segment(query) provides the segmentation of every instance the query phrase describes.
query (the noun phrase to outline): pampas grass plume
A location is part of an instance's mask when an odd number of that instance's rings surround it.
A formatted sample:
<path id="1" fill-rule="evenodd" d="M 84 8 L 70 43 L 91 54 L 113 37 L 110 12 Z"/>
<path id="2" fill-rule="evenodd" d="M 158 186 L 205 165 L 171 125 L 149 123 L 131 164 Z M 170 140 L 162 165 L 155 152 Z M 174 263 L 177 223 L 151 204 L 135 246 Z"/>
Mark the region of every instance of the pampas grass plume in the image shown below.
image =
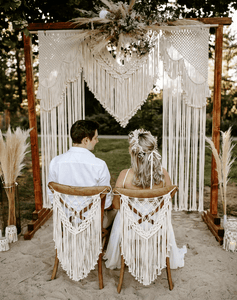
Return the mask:
<path id="1" fill-rule="evenodd" d="M 206 137 L 205 139 L 209 144 L 216 162 L 218 178 L 220 189 L 223 207 L 224 216 L 225 214 L 226 216 L 227 197 L 226 196 L 227 184 L 229 180 L 228 176 L 229 176 L 231 166 L 236 158 L 232 159 L 231 160 L 232 149 L 233 149 L 235 145 L 232 145 L 233 138 L 232 140 L 231 135 L 231 127 L 225 132 L 221 131 L 222 139 L 222 150 L 220 154 L 218 156 L 218 153 L 212 140 Z"/>
<path id="2" fill-rule="evenodd" d="M 25 166 L 23 162 L 27 149 L 29 145 L 26 141 L 29 135 L 30 129 L 25 131 L 20 129 L 19 126 L 13 133 L 9 127 L 6 134 L 5 140 L 4 142 L 3 135 L 0 129 L 0 152 L 1 174 L 2 180 L 6 186 L 15 183 L 18 176 L 21 175 L 22 168 Z"/>

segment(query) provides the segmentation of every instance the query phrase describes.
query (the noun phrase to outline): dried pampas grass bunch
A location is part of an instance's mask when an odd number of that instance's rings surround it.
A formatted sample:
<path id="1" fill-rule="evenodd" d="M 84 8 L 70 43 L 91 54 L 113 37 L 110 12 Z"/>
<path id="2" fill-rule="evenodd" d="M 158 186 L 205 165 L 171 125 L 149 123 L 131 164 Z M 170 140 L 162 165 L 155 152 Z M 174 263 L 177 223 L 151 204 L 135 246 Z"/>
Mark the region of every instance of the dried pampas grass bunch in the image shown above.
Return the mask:
<path id="1" fill-rule="evenodd" d="M 8 225 L 16 225 L 15 208 L 15 186 L 17 177 L 21 174 L 22 169 L 24 165 L 23 161 L 26 153 L 26 151 L 29 145 L 26 141 L 29 135 L 30 129 L 26 131 L 22 130 L 18 127 L 14 133 L 9 126 L 4 140 L 1 130 L 0 131 L 0 173 L 1 179 L 7 195 L 9 204 L 9 208 Z"/>
<path id="2" fill-rule="evenodd" d="M 168 31 L 173 30 L 174 26 L 186 25 L 195 25 L 202 26 L 201 22 L 193 20 L 176 20 L 170 9 L 168 14 L 166 13 L 157 5 L 157 10 L 152 15 L 152 19 L 148 19 L 146 15 L 137 11 L 135 6 L 136 0 L 131 0 L 129 4 L 120 1 L 116 3 L 110 0 L 101 0 L 101 1 L 105 7 L 96 7 L 100 14 L 96 14 L 91 11 L 76 9 L 84 16 L 76 18 L 72 20 L 76 27 L 86 26 L 86 28 L 72 38 L 77 38 L 78 40 L 88 42 L 94 50 L 98 52 L 107 47 L 114 57 L 119 54 L 123 54 L 124 56 L 136 54 L 136 55 L 140 56 L 148 54 L 155 44 L 157 36 L 161 29 Z"/>
<path id="3" fill-rule="evenodd" d="M 231 133 L 231 127 L 225 132 L 221 131 L 222 139 L 222 150 L 221 150 L 219 155 L 212 140 L 206 137 L 206 140 L 209 144 L 216 162 L 216 168 L 218 175 L 218 179 L 220 188 L 221 196 L 223 207 L 224 216 L 226 216 L 227 196 L 226 198 L 227 185 L 229 178 L 230 169 L 235 159 L 235 158 L 231 159 L 232 153 L 232 151 L 235 145 L 232 144 L 233 138 L 232 140 Z"/>

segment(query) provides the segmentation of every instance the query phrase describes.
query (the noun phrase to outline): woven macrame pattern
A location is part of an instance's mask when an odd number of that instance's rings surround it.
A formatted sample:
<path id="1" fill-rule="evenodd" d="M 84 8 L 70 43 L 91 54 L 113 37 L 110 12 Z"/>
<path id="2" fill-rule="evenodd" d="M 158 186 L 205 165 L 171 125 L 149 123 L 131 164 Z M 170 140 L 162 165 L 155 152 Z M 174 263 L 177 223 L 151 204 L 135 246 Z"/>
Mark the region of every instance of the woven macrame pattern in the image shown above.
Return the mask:
<path id="1" fill-rule="evenodd" d="M 192 65 L 194 66 L 195 70 L 199 71 L 206 80 L 208 77 L 208 47 L 209 31 L 209 27 L 202 27 L 200 28 L 196 28 L 180 30 L 175 30 L 172 32 L 164 32 L 164 36 L 168 43 L 174 47 L 178 52 L 183 57 Z"/>
<path id="2" fill-rule="evenodd" d="M 225 229 L 223 241 L 223 248 L 227 251 L 231 251 L 236 252 L 237 250 L 237 220 L 235 219 L 228 218 L 228 222 L 227 220 L 224 230 Z"/>
<path id="3" fill-rule="evenodd" d="M 100 254 L 102 250 L 101 231 L 101 201 L 100 194 L 91 197 L 71 196 L 59 193 L 54 190 L 53 207 L 53 238 L 55 242 L 55 247 L 57 250 L 57 255 L 62 267 L 67 273 L 68 276 L 73 280 L 78 281 L 86 277 L 91 270 L 95 268 Z M 60 199 L 63 199 L 64 204 L 60 203 Z M 89 211 L 84 212 L 86 207 Z M 67 208 L 65 205 L 66 202 Z"/>
<path id="4" fill-rule="evenodd" d="M 163 110 L 162 160 L 163 167 L 167 169 L 173 183 L 179 186 L 179 202 L 176 194 L 174 198 L 175 201 L 174 210 L 196 210 L 203 211 L 204 173 L 205 151 L 206 97 L 210 96 L 206 77 L 208 62 L 208 29 L 198 30 L 194 29 L 191 33 L 190 30 L 184 30 L 167 33 L 161 38 L 160 49 L 161 57 L 164 63 Z M 197 198 L 197 182 L 199 182 L 198 189 L 199 194 Z M 192 46 L 188 45 L 189 41 Z M 194 57 L 198 57 L 197 61 Z"/>
<path id="5" fill-rule="evenodd" d="M 81 39 L 77 38 L 78 30 L 39 32 L 39 48 L 40 62 L 38 95 L 41 107 L 42 165 L 43 207 L 51 207 L 47 194 L 47 176 L 50 161 L 53 157 L 66 151 L 71 144 L 68 140 L 70 128 L 74 121 L 85 118 L 85 104 L 84 79 L 89 88 L 105 109 L 124 127 L 144 103 L 157 80 L 162 62 L 164 71 L 163 90 L 163 148 L 162 158 L 163 166 L 168 169 L 173 183 L 179 185 L 179 204 L 175 195 L 175 209 L 203 210 L 203 198 L 204 170 L 203 159 L 205 151 L 205 114 L 206 98 L 209 94 L 207 82 L 208 58 L 208 36 L 209 28 L 199 27 L 197 28 L 176 29 L 168 32 L 162 31 L 157 37 L 157 43 L 149 55 L 139 58 L 135 56 L 124 58 L 114 59 L 109 51 L 94 52 L 93 44 L 87 44 Z M 197 205 L 197 177 L 199 181 L 199 202 Z"/>
<path id="6" fill-rule="evenodd" d="M 140 282 L 145 285 L 149 285 L 153 281 L 161 274 L 161 270 L 166 267 L 166 257 L 169 256 L 170 246 L 170 237 L 171 215 L 172 205 L 170 199 L 170 193 L 162 197 L 145 199 L 131 198 L 121 194 L 120 214 L 121 213 L 121 226 L 120 230 L 121 234 L 121 254 L 124 256 L 125 262 L 128 267 L 129 272 Z M 164 206 L 160 207 L 162 202 Z M 138 210 L 139 216 L 137 213 Z"/>

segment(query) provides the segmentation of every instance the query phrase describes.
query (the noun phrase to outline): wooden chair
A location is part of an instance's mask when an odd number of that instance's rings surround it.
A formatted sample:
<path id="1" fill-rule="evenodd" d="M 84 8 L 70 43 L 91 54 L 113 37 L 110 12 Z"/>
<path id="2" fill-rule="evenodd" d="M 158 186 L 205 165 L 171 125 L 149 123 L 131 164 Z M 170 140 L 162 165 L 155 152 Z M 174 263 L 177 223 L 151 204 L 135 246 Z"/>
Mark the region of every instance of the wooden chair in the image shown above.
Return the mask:
<path id="1" fill-rule="evenodd" d="M 171 199 L 177 190 L 177 186 L 168 186 L 168 187 L 150 190 L 146 189 L 142 190 L 136 190 L 121 188 L 114 188 L 113 193 L 120 196 L 121 248 L 121 268 L 119 282 L 117 289 L 118 293 L 121 291 L 125 267 L 125 263 L 128 267 L 130 272 L 137 280 L 147 286 L 160 275 L 163 268 L 166 268 L 169 289 L 172 290 L 173 286 L 171 275 L 169 256 L 170 247 L 169 226 L 171 223 L 171 212 L 172 206 Z"/>
<path id="2" fill-rule="evenodd" d="M 53 201 L 53 214 L 54 230 L 53 235 L 56 251 L 55 262 L 51 279 L 55 279 L 59 261 L 64 269 L 72 280 L 78 281 L 86 277 L 90 271 L 98 263 L 99 288 L 102 289 L 103 287 L 102 262 L 103 240 L 106 236 L 107 230 L 102 228 L 106 194 L 112 189 L 108 186 L 84 187 L 77 187 L 64 185 L 53 182 L 49 182 L 48 186 L 54 194 Z"/>

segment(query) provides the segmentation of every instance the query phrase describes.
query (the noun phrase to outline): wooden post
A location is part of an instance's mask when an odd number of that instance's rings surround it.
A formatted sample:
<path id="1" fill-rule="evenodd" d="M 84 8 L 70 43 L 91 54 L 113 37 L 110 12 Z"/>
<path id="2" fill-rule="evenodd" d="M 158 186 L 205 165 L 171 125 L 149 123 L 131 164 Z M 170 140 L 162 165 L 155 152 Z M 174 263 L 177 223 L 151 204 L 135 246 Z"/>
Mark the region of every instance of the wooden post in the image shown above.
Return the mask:
<path id="1" fill-rule="evenodd" d="M 221 104 L 221 88 L 222 66 L 222 56 L 223 34 L 223 25 L 219 25 L 216 30 L 215 51 L 215 60 L 214 83 L 214 89 L 213 110 L 212 133 L 212 140 L 219 154 L 220 142 L 220 126 Z M 216 164 L 213 154 L 212 156 L 211 179 L 211 183 L 210 206 L 210 213 L 213 215 L 217 215 L 218 201 L 218 177 L 216 169 Z"/>
<path id="2" fill-rule="evenodd" d="M 31 145 L 32 161 L 33 177 L 34 185 L 35 203 L 35 207 L 36 211 L 40 211 L 43 207 L 42 202 L 42 195 L 41 176 L 39 160 L 38 140 L 36 115 L 35 104 L 34 80 L 33 75 L 32 56 L 31 41 L 30 37 L 23 34 L 25 56 L 26 76 L 27 94 L 28 102 L 29 124 L 30 128 L 33 128 L 30 133 Z"/>

